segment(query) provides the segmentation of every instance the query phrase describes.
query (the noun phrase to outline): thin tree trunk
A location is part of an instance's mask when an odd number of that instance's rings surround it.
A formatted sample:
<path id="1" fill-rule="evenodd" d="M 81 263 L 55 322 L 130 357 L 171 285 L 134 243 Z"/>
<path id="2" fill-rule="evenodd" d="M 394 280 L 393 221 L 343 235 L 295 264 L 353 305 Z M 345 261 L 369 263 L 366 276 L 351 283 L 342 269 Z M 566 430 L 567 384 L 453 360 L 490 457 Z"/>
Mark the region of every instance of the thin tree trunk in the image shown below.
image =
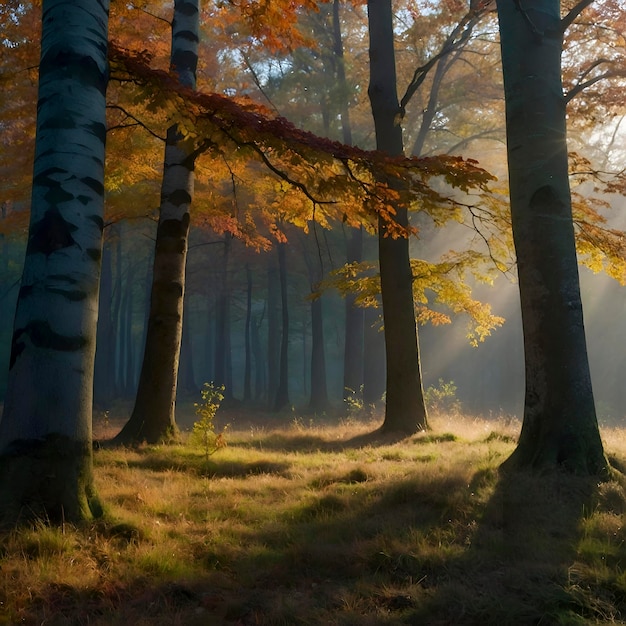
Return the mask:
<path id="1" fill-rule="evenodd" d="M 115 391 L 116 395 L 121 393 L 123 387 L 122 382 L 123 378 L 122 373 L 122 356 L 121 310 L 123 288 L 122 251 L 122 222 L 112 226 L 116 232 L 115 259 L 115 281 L 113 293 L 112 312 L 112 318 L 114 333 L 114 369 Z"/>
<path id="2" fill-rule="evenodd" d="M 312 339 L 311 346 L 311 389 L 309 407 L 317 412 L 322 412 L 328 409 L 330 404 L 328 397 L 325 352 L 325 347 L 323 323 L 323 314 L 322 297 L 314 299 L 311 303 Z"/>
<path id="3" fill-rule="evenodd" d="M 224 245 L 222 258 L 221 279 L 218 295 L 216 309 L 215 344 L 215 384 L 225 386 L 224 396 L 227 401 L 233 399 L 230 345 L 230 307 L 231 291 L 230 287 L 229 264 L 232 241 L 232 234 L 226 233 L 224 239 Z"/>
<path id="4" fill-rule="evenodd" d="M 123 330 L 125 351 L 123 356 L 124 358 L 124 377 L 123 388 L 125 396 L 130 398 L 135 391 L 134 380 L 133 347 L 132 327 L 133 321 L 133 282 L 131 279 L 132 271 L 131 273 L 132 265 L 129 265 L 128 271 L 126 277 L 126 282 L 124 290 L 123 305 Z"/>
<path id="5" fill-rule="evenodd" d="M 287 284 L 286 245 L 284 242 L 278 242 L 277 247 L 281 303 L 282 327 L 281 338 L 279 376 L 278 387 L 276 393 L 274 405 L 274 410 L 279 411 L 290 404 L 288 383 L 289 375 L 288 350 L 289 344 L 289 318 Z"/>
<path id="6" fill-rule="evenodd" d="M 428 428 L 426 409 L 423 395 L 413 298 L 412 277 L 409 255 L 409 240 L 404 237 L 394 238 L 387 236 L 387 226 L 382 217 L 379 221 L 379 259 L 387 362 L 385 419 L 381 429 L 388 431 L 411 433 Z M 393 156 L 403 155 L 402 129 L 398 122 L 400 111 L 397 95 L 391 0 L 368 0 L 368 19 L 370 38 L 370 78 L 369 93 L 375 125 L 377 148 Z M 397 206 L 395 220 L 402 227 L 408 226 L 408 216 L 406 207 Z"/>
<path id="7" fill-rule="evenodd" d="M 92 429 L 93 380 L 103 224 L 105 136 L 105 96 L 107 77 L 108 1 L 83 0 L 79 3 L 44 0 L 42 8 L 42 31 L 36 141 L 29 236 L 14 325 L 8 386 L 0 429 L 0 517 L 7 523 L 34 516 L 51 522 L 78 522 L 101 512 L 94 490 L 92 471 Z"/>
<path id="8" fill-rule="evenodd" d="M 344 399 L 355 393 L 359 395 L 364 384 L 364 349 L 365 315 L 364 308 L 355 305 L 356 295 L 347 295 L 345 299 L 345 329 L 344 362 L 343 395 Z M 352 229 L 346 248 L 348 263 L 362 262 L 363 240 L 363 229 Z"/>
<path id="9" fill-rule="evenodd" d="M 569 187 L 565 107 L 562 88 L 560 63 L 562 44 L 559 0 L 527 0 L 522 11 L 513 0 L 498 0 L 498 8 L 505 90 L 508 162 L 512 224 L 517 261 L 524 338 L 526 389 L 523 426 L 518 446 L 506 463 L 507 467 L 542 468 L 559 465 L 579 474 L 604 474 L 608 468 L 598 429 L 587 356 Z"/>
<path id="10" fill-rule="evenodd" d="M 380 310 L 373 308 L 365 308 L 364 313 L 364 361 L 363 380 L 363 402 L 369 405 L 380 404 L 384 397 L 386 378 L 386 360 L 385 337 L 380 328 Z"/>
<path id="11" fill-rule="evenodd" d="M 112 312 L 111 308 L 113 288 L 112 263 L 112 254 L 110 241 L 104 241 L 99 300 L 100 304 L 98 317 L 94 380 L 94 404 L 103 409 L 109 409 L 115 392 L 114 376 L 115 370 L 114 363 L 115 349 Z"/>
<path id="12" fill-rule="evenodd" d="M 243 398 L 244 402 L 248 402 L 252 399 L 251 382 L 251 363 L 252 359 L 251 344 L 252 303 L 252 276 L 249 264 L 246 264 L 246 279 L 247 283 L 246 296 L 246 309 L 245 332 L 245 354 L 244 377 L 244 387 Z"/>
<path id="13" fill-rule="evenodd" d="M 266 362 L 265 362 L 260 339 L 260 328 L 261 322 L 257 316 L 253 316 L 251 323 L 251 346 L 254 359 L 255 385 L 254 383 L 254 399 L 258 402 L 263 398 L 267 391 Z"/>
<path id="14" fill-rule="evenodd" d="M 270 258 L 268 269 L 267 305 L 268 319 L 267 354 L 268 388 L 268 405 L 273 408 L 278 388 L 279 374 L 279 356 L 280 352 L 279 341 L 279 309 L 280 287 L 278 275 L 278 269 Z"/>
<path id="15" fill-rule="evenodd" d="M 344 399 L 355 393 L 360 394 L 363 383 L 364 317 L 364 309 L 355 305 L 356 295 L 347 295 L 345 299 L 345 330 L 343 394 Z M 333 50 L 336 61 L 336 76 L 340 92 L 340 116 L 342 132 L 342 142 L 348 145 L 352 145 L 352 133 L 349 110 L 348 85 L 345 72 L 344 51 L 340 15 L 340 0 L 333 0 L 332 20 L 333 32 Z M 363 227 L 351 230 L 346 245 L 346 259 L 348 263 L 361 262 L 363 251 Z"/>
<path id="16" fill-rule="evenodd" d="M 135 405 L 130 419 L 114 441 L 118 443 L 158 442 L 174 436 L 177 430 L 175 419 L 175 404 L 180 350 L 182 334 L 186 258 L 188 245 L 189 214 L 194 185 L 193 139 L 183 137 L 175 124 L 168 129 L 166 142 L 159 222 L 157 229 L 150 310 L 144 355 Z M 195 85 L 198 54 L 199 10 L 198 0 L 175 0 L 172 32 L 171 71 L 176 73 L 182 84 L 193 89 Z"/>

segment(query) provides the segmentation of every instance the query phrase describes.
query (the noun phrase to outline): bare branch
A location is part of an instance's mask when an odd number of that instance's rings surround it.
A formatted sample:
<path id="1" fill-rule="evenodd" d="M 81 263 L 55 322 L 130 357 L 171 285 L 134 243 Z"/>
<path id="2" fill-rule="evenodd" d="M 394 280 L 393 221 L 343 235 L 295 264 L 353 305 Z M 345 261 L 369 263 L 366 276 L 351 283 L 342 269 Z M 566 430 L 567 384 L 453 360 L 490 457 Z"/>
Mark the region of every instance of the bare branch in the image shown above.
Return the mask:
<path id="1" fill-rule="evenodd" d="M 582 12 L 586 8 L 595 0 L 579 0 L 579 2 L 570 10 L 568 14 L 564 16 L 561 20 L 561 26 L 562 32 L 563 34 Z"/>
<path id="2" fill-rule="evenodd" d="M 133 126 L 138 126 L 148 132 L 149 134 L 163 142 L 167 140 L 163 137 L 162 137 L 153 131 L 144 123 L 129 112 L 120 105 L 107 105 L 107 109 L 112 110 L 118 110 L 129 119 L 133 120 L 134 124 L 110 126 L 106 132 L 121 128 L 125 128 Z"/>

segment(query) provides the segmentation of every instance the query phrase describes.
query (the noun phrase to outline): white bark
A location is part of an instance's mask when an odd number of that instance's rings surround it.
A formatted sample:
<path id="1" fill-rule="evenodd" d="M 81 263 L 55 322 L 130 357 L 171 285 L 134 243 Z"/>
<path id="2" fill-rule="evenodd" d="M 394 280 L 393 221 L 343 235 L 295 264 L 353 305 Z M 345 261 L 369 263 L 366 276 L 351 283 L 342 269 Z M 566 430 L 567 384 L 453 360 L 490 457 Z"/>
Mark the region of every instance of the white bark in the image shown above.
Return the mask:
<path id="1" fill-rule="evenodd" d="M 82 0 L 74 2 L 44 0 L 42 16 L 43 26 L 36 145 L 29 239 L 15 321 L 9 378 L 4 414 L 0 423 L 0 453 L 5 452 L 15 440 L 38 440 L 52 434 L 62 435 L 77 441 L 90 441 L 93 374 L 102 232 L 104 155 L 105 143 L 105 107 L 108 0 Z"/>

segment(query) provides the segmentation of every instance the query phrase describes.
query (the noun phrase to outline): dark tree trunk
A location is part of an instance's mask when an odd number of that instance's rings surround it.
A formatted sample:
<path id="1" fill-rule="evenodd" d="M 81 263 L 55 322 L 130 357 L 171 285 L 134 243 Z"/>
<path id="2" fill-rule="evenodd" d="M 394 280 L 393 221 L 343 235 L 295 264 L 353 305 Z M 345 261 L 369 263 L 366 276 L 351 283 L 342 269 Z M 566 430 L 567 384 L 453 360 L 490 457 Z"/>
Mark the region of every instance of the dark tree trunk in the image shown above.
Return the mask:
<path id="1" fill-rule="evenodd" d="M 323 412 L 329 408 L 329 401 L 327 387 L 327 383 L 323 321 L 323 314 L 322 297 L 312 300 L 311 305 L 312 339 L 311 348 L 311 386 L 309 407 L 316 412 Z"/>
<path id="2" fill-rule="evenodd" d="M 116 395 L 121 394 L 123 377 L 122 376 L 122 331 L 121 308 L 123 289 L 123 268 L 122 270 L 123 258 L 122 237 L 123 233 L 122 222 L 121 222 L 110 227 L 116 231 L 115 246 L 115 282 L 113 291 L 112 312 L 112 318 L 114 337 L 114 369 L 115 391 Z"/>
<path id="3" fill-rule="evenodd" d="M 345 299 L 345 331 L 343 395 L 344 399 L 355 393 L 360 394 L 363 383 L 364 335 L 364 309 L 355 305 L 356 296 L 348 295 Z M 333 28 L 333 50 L 336 61 L 336 76 L 340 91 L 340 116 L 342 132 L 342 142 L 348 145 L 352 145 L 352 134 L 349 110 L 349 96 L 345 70 L 344 54 L 340 15 L 340 0 L 333 0 L 332 22 Z M 363 250 L 363 228 L 351 230 L 346 246 L 346 257 L 348 263 L 361 261 Z"/>
<path id="4" fill-rule="evenodd" d="M 279 302 L 280 294 L 279 273 L 277 268 L 270 258 L 268 270 L 267 304 L 268 324 L 267 351 L 268 389 L 268 404 L 273 408 L 278 388 L 279 374 L 279 356 L 280 352 L 279 335 L 280 320 L 279 319 Z"/>
<path id="5" fill-rule="evenodd" d="M 388 236 L 385 221 L 381 218 L 379 222 L 379 257 L 387 365 L 385 417 L 382 430 L 410 434 L 428 427 L 422 387 L 414 306 L 408 238 L 400 237 L 395 239 Z M 396 79 L 391 0 L 368 0 L 368 19 L 370 38 L 370 78 L 369 93 L 376 132 L 377 148 L 393 156 L 403 155 L 402 129 L 398 122 L 400 111 L 396 89 Z M 404 227 L 408 225 L 407 209 L 399 205 L 396 209 L 395 222 Z"/>
<path id="6" fill-rule="evenodd" d="M 215 314 L 217 307 L 215 301 L 215 295 L 212 290 L 206 297 L 206 319 L 205 324 L 204 361 L 204 372 L 205 378 L 201 382 L 215 381 L 215 374 L 214 370 L 215 358 Z"/>
<path id="7" fill-rule="evenodd" d="M 134 349 L 133 344 L 132 330 L 133 314 L 133 285 L 131 268 L 130 266 L 126 276 L 122 306 L 123 329 L 122 330 L 124 350 L 123 355 L 123 370 L 124 374 L 123 381 L 123 392 L 126 397 L 131 397 L 135 391 L 133 353 Z"/>
<path id="8" fill-rule="evenodd" d="M 356 295 L 347 295 L 345 299 L 345 331 L 343 395 L 344 399 L 355 393 L 359 395 L 364 384 L 364 328 L 365 312 L 363 308 L 355 305 Z M 347 263 L 361 262 L 363 247 L 363 229 L 353 229 L 347 243 Z"/>
<path id="9" fill-rule="evenodd" d="M 115 439 L 116 443 L 138 443 L 144 441 L 154 443 L 169 439 L 176 434 L 175 406 L 182 332 L 186 263 L 190 217 L 189 212 L 194 190 L 193 138 L 182 136 L 176 124 L 168 129 L 166 142 L 159 219 L 156 237 L 152 288 L 146 342 L 135 406 L 128 422 Z M 175 0 L 170 65 L 182 84 L 189 88 L 195 89 L 197 59 L 199 16 L 198 0 Z"/>
<path id="10" fill-rule="evenodd" d="M 7 391 L 0 427 L 0 521 L 11 524 L 37 518 L 44 523 L 78 523 L 102 512 L 95 496 L 92 468 L 92 424 L 93 384 L 104 207 L 104 168 L 106 132 L 105 97 L 108 76 L 107 53 L 109 4 L 106 0 L 73 2 L 42 1 L 42 30 L 30 224 L 23 272 L 14 321 Z"/>
<path id="11" fill-rule="evenodd" d="M 279 411 L 290 404 L 288 383 L 289 377 L 289 365 L 288 360 L 289 338 L 289 318 L 287 284 L 286 243 L 280 241 L 277 246 L 281 304 L 282 327 L 281 334 L 279 375 L 278 387 L 276 393 L 274 405 L 274 410 Z"/>
<path id="12" fill-rule="evenodd" d="M 230 282 L 230 269 L 229 264 L 232 241 L 232 235 L 226 233 L 224 239 L 224 246 L 222 258 L 221 281 L 218 293 L 216 311 L 215 344 L 215 378 L 214 382 L 218 385 L 225 385 L 224 398 L 228 401 L 233 399 L 230 347 L 230 301 L 231 297 Z"/>
<path id="13" fill-rule="evenodd" d="M 94 382 L 94 404 L 104 410 L 108 410 L 115 395 L 115 384 L 114 380 L 115 370 L 114 362 L 115 356 L 115 347 L 112 312 L 111 308 L 113 289 L 112 260 L 111 242 L 104 240 L 101 275 L 95 363 Z"/>
<path id="14" fill-rule="evenodd" d="M 608 468 L 599 433 L 587 357 L 569 188 L 565 106 L 562 88 L 560 62 L 562 43 L 559 0 L 527 0 L 522 11 L 513 0 L 498 0 L 505 91 L 509 177 L 512 224 L 517 260 L 524 340 L 526 387 L 523 427 L 517 449 L 505 464 L 509 467 L 538 468 L 561 466 L 579 474 L 604 474 Z"/>
<path id="15" fill-rule="evenodd" d="M 369 405 L 375 405 L 381 402 L 385 391 L 386 375 L 386 360 L 385 335 L 380 329 L 380 309 L 366 308 L 364 312 L 364 332 L 363 401 Z"/>
<path id="16" fill-rule="evenodd" d="M 252 304 L 252 276 L 249 264 L 246 264 L 246 279 L 247 283 L 246 294 L 246 308 L 245 331 L 245 353 L 244 376 L 244 385 L 243 398 L 244 402 L 248 402 L 252 399 L 251 380 L 251 364 L 252 360 L 251 343 Z"/>
<path id="17" fill-rule="evenodd" d="M 255 316 L 251 319 L 251 347 L 254 358 L 254 370 L 255 374 L 254 395 L 254 400 L 257 402 L 261 400 L 267 392 L 266 361 L 265 361 L 261 345 L 260 336 L 260 330 L 261 320 Z"/>

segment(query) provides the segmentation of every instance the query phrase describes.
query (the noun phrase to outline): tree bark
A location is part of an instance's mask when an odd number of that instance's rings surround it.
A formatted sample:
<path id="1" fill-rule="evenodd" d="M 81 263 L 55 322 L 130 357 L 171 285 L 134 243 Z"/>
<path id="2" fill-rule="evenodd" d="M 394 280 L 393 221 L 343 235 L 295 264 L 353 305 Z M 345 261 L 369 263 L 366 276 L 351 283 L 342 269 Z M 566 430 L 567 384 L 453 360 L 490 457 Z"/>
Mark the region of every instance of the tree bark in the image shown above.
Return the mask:
<path id="1" fill-rule="evenodd" d="M 394 239 L 387 235 L 387 226 L 382 217 L 379 221 L 379 257 L 387 364 L 385 417 L 382 430 L 410 434 L 428 427 L 426 410 L 423 395 L 413 298 L 412 281 L 408 238 L 402 237 Z M 368 91 L 375 125 L 377 148 L 393 156 L 403 155 L 402 129 L 399 122 L 400 110 L 396 89 L 396 77 L 391 0 L 368 0 L 368 19 L 370 42 L 370 83 Z M 408 226 L 408 213 L 405 207 L 397 205 L 395 220 L 400 226 Z"/>
<path id="2" fill-rule="evenodd" d="M 245 333 L 245 353 L 244 376 L 244 385 L 243 398 L 244 402 L 250 402 L 252 398 L 251 381 L 251 371 L 252 367 L 251 363 L 252 359 L 251 344 L 252 305 L 252 276 L 249 264 L 246 264 L 246 306 Z"/>
<path id="3" fill-rule="evenodd" d="M 94 405 L 105 410 L 110 408 L 112 400 L 115 394 L 115 381 L 114 377 L 115 371 L 114 361 L 115 357 L 115 334 L 113 328 L 113 320 L 111 306 L 113 295 L 112 255 L 110 242 L 105 240 L 103 248 L 99 303 L 100 302 L 97 326 L 97 334 L 94 379 Z"/>
<path id="4" fill-rule="evenodd" d="M 385 391 L 386 369 L 386 353 L 384 332 L 380 331 L 379 309 L 367 308 L 364 311 L 364 339 L 363 362 L 363 402 L 368 405 L 375 405 L 381 402 Z"/>
<path id="5" fill-rule="evenodd" d="M 344 361 L 343 398 L 352 397 L 353 392 L 361 395 L 361 388 L 364 384 L 364 328 L 365 314 L 364 309 L 355 304 L 356 296 L 350 294 L 345 297 L 345 328 Z M 363 228 L 351 230 L 346 249 L 347 263 L 361 262 L 363 245 Z"/>
<path id="6" fill-rule="evenodd" d="M 278 388 L 280 351 L 279 342 L 279 310 L 278 303 L 280 295 L 279 290 L 278 270 L 270 257 L 267 276 L 268 281 L 267 288 L 267 311 L 268 325 L 267 348 L 268 393 L 268 404 L 270 408 L 273 408 Z"/>
<path id="7" fill-rule="evenodd" d="M 189 213 L 193 195 L 194 179 L 193 147 L 191 138 L 184 138 L 175 124 L 167 130 L 159 219 L 156 238 L 151 299 L 144 355 L 135 405 L 130 419 L 115 439 L 115 443 L 138 443 L 142 441 L 153 443 L 168 439 L 176 434 L 175 403 L 182 332 L 186 258 L 188 249 Z M 198 54 L 199 11 L 198 0 L 175 0 L 172 30 L 171 71 L 175 72 L 182 84 L 193 89 L 195 85 Z"/>
<path id="8" fill-rule="evenodd" d="M 231 315 L 230 306 L 231 302 L 230 271 L 229 265 L 232 237 L 231 233 L 226 233 L 224 237 L 224 246 L 222 258 L 221 281 L 218 294 L 216 307 L 215 346 L 215 377 L 214 381 L 217 386 L 224 386 L 224 398 L 227 402 L 233 400 L 230 333 L 230 319 Z"/>
<path id="9" fill-rule="evenodd" d="M 588 364 L 572 217 L 568 170 L 565 105 L 562 88 L 560 59 L 562 48 L 559 0 L 525 0 L 523 12 L 513 0 L 498 0 L 498 8 L 505 89 L 507 142 L 512 223 L 517 260 L 524 340 L 526 385 L 523 427 L 517 448 L 504 467 L 543 468 L 557 465 L 579 474 L 604 474 L 608 468 L 599 434 Z"/>
<path id="10" fill-rule="evenodd" d="M 309 407 L 316 412 L 322 412 L 328 409 L 330 405 L 328 396 L 325 351 L 325 346 L 323 322 L 323 306 L 322 297 L 318 297 L 311 302 L 311 325 L 312 330 L 311 349 L 311 383 Z"/>
<path id="11" fill-rule="evenodd" d="M 287 284 L 286 245 L 284 242 L 278 242 L 277 247 L 281 303 L 282 326 L 281 335 L 279 373 L 278 387 L 276 393 L 274 405 L 274 410 L 279 411 L 290 404 L 289 395 L 289 384 L 288 386 L 289 374 L 288 352 L 289 344 L 289 318 Z"/>
<path id="12" fill-rule="evenodd" d="M 254 358 L 254 371 L 255 375 L 254 394 L 254 399 L 257 403 L 263 398 L 267 391 L 266 361 L 265 361 L 261 345 L 260 334 L 261 319 L 255 315 L 251 321 L 251 347 Z"/>
<path id="13" fill-rule="evenodd" d="M 44 0 L 42 8 L 42 30 L 36 144 L 32 191 L 32 206 L 27 248 L 14 325 L 7 394 L 0 429 L 0 517 L 8 524 L 31 516 L 54 522 L 77 522 L 101 513 L 93 485 L 91 436 L 94 362 L 103 225 L 104 167 L 106 127 L 105 116 L 105 94 L 107 82 L 107 51 L 108 1 L 84 0 L 79 3 Z"/>

